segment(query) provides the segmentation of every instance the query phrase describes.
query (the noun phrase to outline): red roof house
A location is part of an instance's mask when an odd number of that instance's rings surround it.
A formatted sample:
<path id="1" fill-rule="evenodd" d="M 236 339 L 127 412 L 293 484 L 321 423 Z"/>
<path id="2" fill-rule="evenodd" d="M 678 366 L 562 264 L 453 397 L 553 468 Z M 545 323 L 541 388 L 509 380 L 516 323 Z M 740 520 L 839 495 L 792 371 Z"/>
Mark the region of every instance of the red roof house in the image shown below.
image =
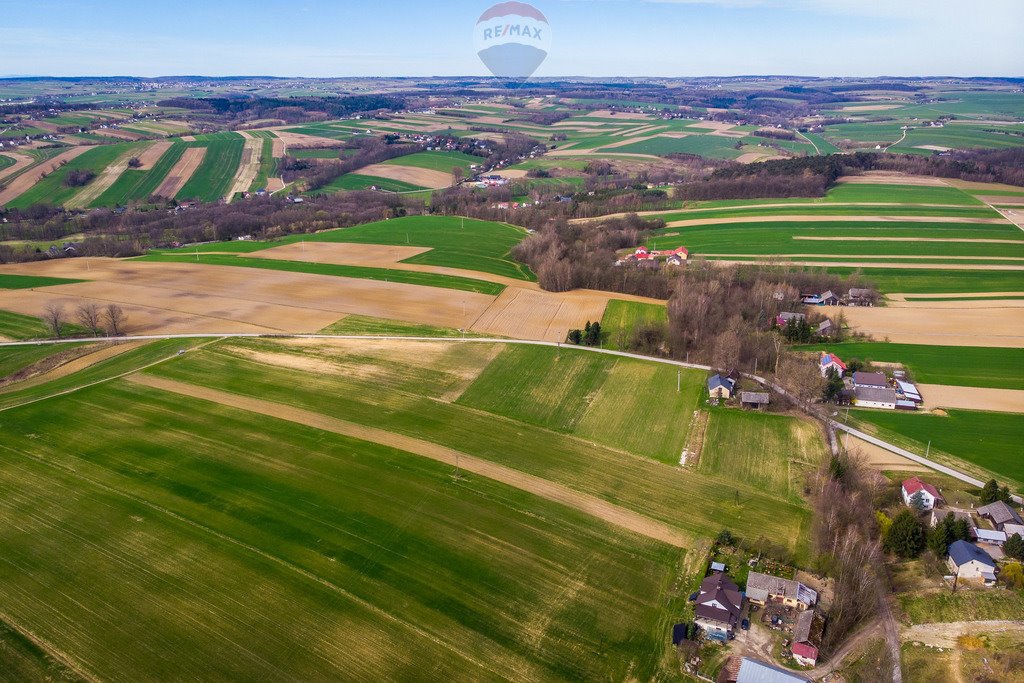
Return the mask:
<path id="1" fill-rule="evenodd" d="M 911 500 L 919 493 L 925 510 L 929 510 L 933 508 L 937 502 L 943 500 L 941 495 L 935 487 L 922 481 L 916 476 L 906 480 L 902 484 L 902 493 L 905 504 L 911 505 Z"/>
<path id="2" fill-rule="evenodd" d="M 800 642 L 792 644 L 792 653 L 794 658 L 800 665 L 812 667 L 816 665 L 818 654 L 818 649 L 812 645 L 806 642 Z"/>

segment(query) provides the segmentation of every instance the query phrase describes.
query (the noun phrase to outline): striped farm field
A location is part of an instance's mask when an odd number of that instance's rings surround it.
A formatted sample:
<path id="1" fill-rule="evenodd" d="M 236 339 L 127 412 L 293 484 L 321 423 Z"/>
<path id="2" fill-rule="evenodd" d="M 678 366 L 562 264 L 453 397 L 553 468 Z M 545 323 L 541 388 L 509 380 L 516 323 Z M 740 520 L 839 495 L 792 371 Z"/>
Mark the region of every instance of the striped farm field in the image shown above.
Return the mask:
<path id="1" fill-rule="evenodd" d="M 84 188 L 66 186 L 62 181 L 71 170 L 90 170 L 98 176 L 121 156 L 133 149 L 134 145 L 127 143 L 120 144 L 99 146 L 88 149 L 65 165 L 58 168 L 6 205 L 10 208 L 24 208 L 36 204 L 45 203 L 59 206 L 73 197 Z"/>
<path id="2" fill-rule="evenodd" d="M 427 188 L 398 180 L 354 173 L 348 173 L 317 190 L 310 192 L 310 194 L 332 193 L 332 192 L 365 190 L 375 187 L 386 192 L 411 192 L 423 190 Z"/>
<path id="3" fill-rule="evenodd" d="M 0 527 L 5 562 L 0 563 L 0 645 L 30 633 L 40 662 L 59 652 L 61 679 L 373 679 L 572 680 L 597 678 L 671 680 L 678 670 L 666 635 L 686 603 L 678 582 L 703 566 L 702 549 L 723 526 L 742 536 L 779 538 L 799 559 L 807 557 L 809 510 L 800 499 L 767 493 L 744 482 L 656 461 L 650 440 L 605 446 L 600 428 L 581 438 L 452 402 L 464 388 L 482 381 L 494 363 L 508 364 L 507 352 L 489 343 L 210 340 L 194 343 L 156 342 L 125 353 L 87 372 L 0 398 L 5 457 L 0 462 L 0 517 L 22 521 Z M 675 392 L 675 369 L 642 361 L 614 362 L 595 401 L 568 393 L 562 399 L 606 415 L 624 400 L 626 419 L 651 421 L 648 439 L 684 440 L 703 377 L 685 373 L 694 395 L 664 402 L 662 390 Z M 552 365 L 586 352 L 541 348 L 522 362 Z M 79 391 L 17 407 L 18 401 L 78 386 Z M 435 454 L 461 452 L 460 472 Z M 657 539 L 653 529 L 671 529 L 673 542 Z"/>
<path id="4" fill-rule="evenodd" d="M 118 179 L 115 183 L 96 199 L 92 206 L 109 206 L 124 205 L 131 201 L 142 201 L 155 194 L 157 189 L 167 176 L 170 171 L 181 158 L 188 146 L 183 143 L 176 142 L 162 154 L 149 170 L 127 169 Z"/>
<path id="5" fill-rule="evenodd" d="M 245 139 L 237 133 L 229 134 L 220 133 L 207 136 L 196 136 L 196 143 L 187 143 L 192 147 L 203 147 L 206 151 L 202 161 L 199 166 L 176 195 L 177 199 L 189 199 L 207 202 L 216 201 L 225 196 L 230 187 L 241 162 Z"/>
<path id="6" fill-rule="evenodd" d="M 895 183 L 851 183 L 839 183 L 827 193 L 827 201 L 858 203 L 877 203 L 933 204 L 979 206 L 984 205 L 981 201 L 964 191 L 954 187 L 942 186 L 902 185 Z"/>
<path id="7" fill-rule="evenodd" d="M 427 151 L 392 159 L 384 163 L 392 165 L 408 166 L 450 173 L 456 168 L 461 168 L 467 175 L 470 170 L 470 166 L 482 163 L 485 159 L 459 152 L 439 151 Z"/>

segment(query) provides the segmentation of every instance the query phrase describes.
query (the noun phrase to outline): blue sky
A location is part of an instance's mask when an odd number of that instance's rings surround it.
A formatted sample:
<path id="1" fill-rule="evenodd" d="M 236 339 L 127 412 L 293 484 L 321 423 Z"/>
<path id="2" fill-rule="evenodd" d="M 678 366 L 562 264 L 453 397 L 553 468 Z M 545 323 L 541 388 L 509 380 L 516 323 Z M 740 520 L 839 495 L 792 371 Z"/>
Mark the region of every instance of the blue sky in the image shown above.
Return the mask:
<path id="1" fill-rule="evenodd" d="M 551 54 L 536 76 L 681 76 L 763 74 L 866 76 L 887 75 L 1024 76 L 1024 0 L 594 0 L 536 0 L 533 4 L 548 16 L 554 37 Z M 0 75 L 250 75 L 311 76 L 484 75 L 487 71 L 474 54 L 472 30 L 477 18 L 494 1 L 458 0 L 180 0 L 4 0 L 0 31 Z"/>

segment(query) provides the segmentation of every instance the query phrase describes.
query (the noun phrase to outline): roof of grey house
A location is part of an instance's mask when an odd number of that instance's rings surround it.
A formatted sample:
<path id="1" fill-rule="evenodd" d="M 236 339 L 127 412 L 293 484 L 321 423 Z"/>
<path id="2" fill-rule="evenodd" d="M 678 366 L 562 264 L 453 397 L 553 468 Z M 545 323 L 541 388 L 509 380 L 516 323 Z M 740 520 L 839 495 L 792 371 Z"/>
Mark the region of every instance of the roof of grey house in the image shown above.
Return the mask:
<path id="1" fill-rule="evenodd" d="M 996 524 L 1003 524 L 1007 523 L 1024 524 L 1021 519 L 1016 510 L 1003 501 L 997 501 L 977 509 L 977 514 L 988 517 Z"/>
<path id="2" fill-rule="evenodd" d="M 737 683 L 782 683 L 805 682 L 809 679 L 791 672 L 778 668 L 757 660 L 743 658 L 737 679 Z"/>
<path id="3" fill-rule="evenodd" d="M 705 578 L 701 585 L 695 608 L 696 616 L 707 618 L 732 625 L 736 624 L 742 609 L 742 603 L 743 597 L 737 585 L 723 573 L 719 572 Z M 721 607 L 711 604 L 716 601 Z"/>
<path id="4" fill-rule="evenodd" d="M 871 297 L 873 292 L 871 289 L 855 288 L 851 288 L 848 294 L 850 298 L 867 298 Z"/>
<path id="5" fill-rule="evenodd" d="M 969 512 L 965 510 L 933 509 L 931 513 L 931 525 L 934 526 L 946 518 L 947 514 L 953 515 L 955 521 L 962 519 L 967 522 L 970 527 L 974 527 L 975 525 L 973 518 Z"/>
<path id="6" fill-rule="evenodd" d="M 817 601 L 817 593 L 800 582 L 755 572 L 750 572 L 747 583 L 746 590 L 747 597 L 764 602 L 770 595 L 780 595 L 811 605 Z"/>
<path id="7" fill-rule="evenodd" d="M 793 312 L 784 312 L 779 314 L 778 318 L 783 320 L 787 322 L 792 319 L 797 320 L 802 320 L 806 318 L 806 314 Z"/>
<path id="8" fill-rule="evenodd" d="M 731 379 L 718 374 L 716 374 L 709 378 L 707 384 L 709 391 L 712 391 L 717 388 L 722 387 L 726 388 L 731 393 L 735 387 L 735 382 Z"/>
<path id="9" fill-rule="evenodd" d="M 824 629 L 824 619 L 818 611 L 811 609 L 801 611 L 797 617 L 797 621 L 793 628 L 793 639 L 793 643 L 808 642 L 816 647 L 820 645 Z"/>
<path id="10" fill-rule="evenodd" d="M 895 404 L 897 401 L 897 395 L 895 389 L 889 388 L 856 386 L 855 391 L 855 395 L 858 400 L 863 401 L 869 401 L 883 403 L 890 403 Z"/>
<path id="11" fill-rule="evenodd" d="M 741 392 L 741 403 L 770 404 L 770 396 L 768 393 L 758 392 Z"/>
<path id="12" fill-rule="evenodd" d="M 950 557 L 958 568 L 972 561 L 976 561 L 987 566 L 994 568 L 995 564 L 994 560 L 985 551 L 966 541 L 962 540 L 958 540 L 949 546 L 948 551 Z"/>
<path id="13" fill-rule="evenodd" d="M 885 387 L 889 385 L 886 377 L 883 373 L 877 372 L 855 372 L 853 376 L 855 385 Z"/>

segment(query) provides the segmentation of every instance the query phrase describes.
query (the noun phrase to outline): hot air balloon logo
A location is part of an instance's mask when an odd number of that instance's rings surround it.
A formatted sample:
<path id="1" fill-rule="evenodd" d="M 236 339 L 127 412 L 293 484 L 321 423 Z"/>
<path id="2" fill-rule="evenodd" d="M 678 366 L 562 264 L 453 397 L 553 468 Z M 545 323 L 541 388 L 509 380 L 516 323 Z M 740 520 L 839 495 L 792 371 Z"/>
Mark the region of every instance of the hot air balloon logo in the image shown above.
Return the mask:
<path id="1" fill-rule="evenodd" d="M 503 2 L 490 7 L 479 19 L 474 30 L 474 42 L 480 59 L 497 78 L 513 81 L 524 81 L 532 75 L 547 57 L 551 43 L 551 29 L 544 14 L 530 5 L 519 2 Z"/>

